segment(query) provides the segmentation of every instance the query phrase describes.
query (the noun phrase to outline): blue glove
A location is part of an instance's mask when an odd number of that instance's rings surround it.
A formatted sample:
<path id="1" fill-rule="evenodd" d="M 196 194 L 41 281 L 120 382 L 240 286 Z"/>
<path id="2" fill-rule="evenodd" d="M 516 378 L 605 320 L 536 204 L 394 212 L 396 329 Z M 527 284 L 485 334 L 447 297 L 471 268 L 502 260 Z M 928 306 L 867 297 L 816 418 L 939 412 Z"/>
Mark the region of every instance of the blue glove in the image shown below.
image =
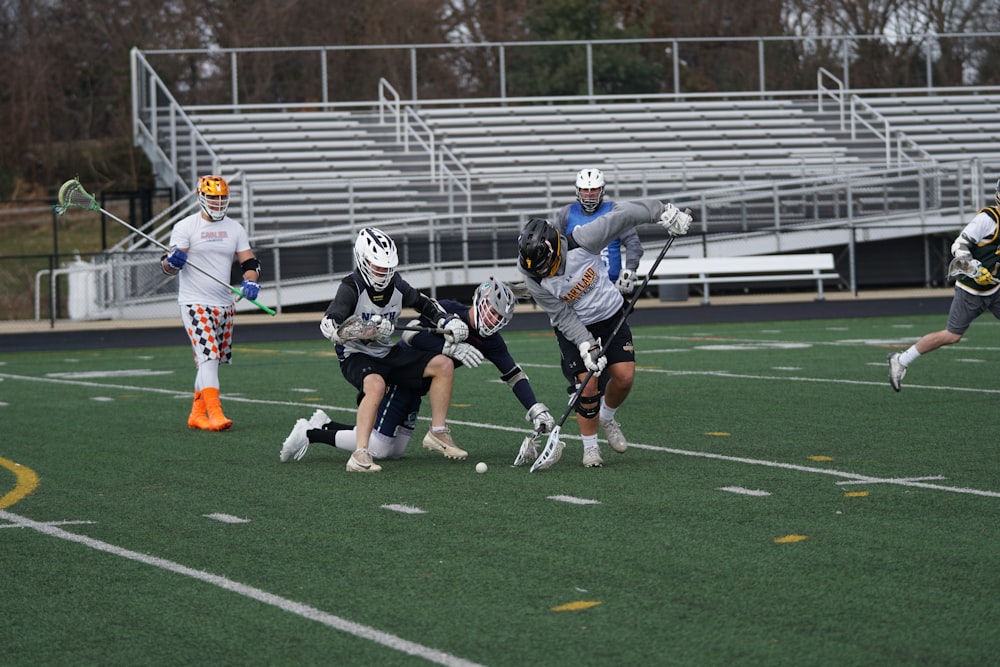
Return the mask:
<path id="1" fill-rule="evenodd" d="M 166 257 L 167 264 L 176 271 L 180 271 L 185 265 L 188 257 L 186 252 L 179 248 L 174 248 L 172 252 Z"/>
<path id="2" fill-rule="evenodd" d="M 241 292 L 243 297 L 252 300 L 256 299 L 260 290 L 260 286 L 257 282 L 250 280 L 244 280 L 241 285 Z"/>

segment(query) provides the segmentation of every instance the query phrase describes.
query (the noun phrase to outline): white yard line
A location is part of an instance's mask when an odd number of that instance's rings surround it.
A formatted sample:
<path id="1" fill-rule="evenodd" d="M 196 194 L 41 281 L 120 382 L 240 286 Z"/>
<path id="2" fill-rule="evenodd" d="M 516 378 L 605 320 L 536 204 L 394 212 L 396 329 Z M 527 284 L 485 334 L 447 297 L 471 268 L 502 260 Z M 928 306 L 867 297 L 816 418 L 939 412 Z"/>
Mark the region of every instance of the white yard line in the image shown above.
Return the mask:
<path id="1" fill-rule="evenodd" d="M 28 528 L 49 536 L 83 545 L 89 548 L 141 563 L 200 581 L 319 623 L 331 628 L 437 664 L 458 667 L 478 667 L 478 663 L 471 662 L 439 650 L 416 643 L 362 624 L 357 623 L 312 607 L 221 576 L 185 566 L 172 561 L 125 549 L 105 542 L 69 532 L 49 523 L 37 522 L 1 509 L 0 518 L 20 527 Z"/>

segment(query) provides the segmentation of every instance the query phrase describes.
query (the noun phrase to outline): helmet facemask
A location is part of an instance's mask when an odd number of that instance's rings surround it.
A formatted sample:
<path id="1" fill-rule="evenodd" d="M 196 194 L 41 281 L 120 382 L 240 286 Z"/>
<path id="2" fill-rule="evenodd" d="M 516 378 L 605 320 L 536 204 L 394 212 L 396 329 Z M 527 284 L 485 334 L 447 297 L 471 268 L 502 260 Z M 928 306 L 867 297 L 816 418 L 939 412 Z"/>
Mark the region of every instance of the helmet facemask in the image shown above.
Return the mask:
<path id="1" fill-rule="evenodd" d="M 388 288 L 392 281 L 398 262 L 398 256 L 395 244 L 390 237 L 380 230 L 373 228 L 365 228 L 359 234 L 356 240 L 354 251 L 357 267 L 367 285 L 376 291 L 381 292 Z"/>
<path id="2" fill-rule="evenodd" d="M 475 314 L 475 322 L 477 331 L 484 338 L 495 334 L 508 324 L 513 315 L 516 300 L 511 290 L 501 281 L 491 277 L 487 281 L 478 286 L 473 297 L 473 310 Z"/>
<path id="3" fill-rule="evenodd" d="M 522 230 L 518 238 L 519 254 L 519 265 L 528 273 L 540 279 L 549 277 L 558 274 L 561 268 L 562 258 L 562 237 L 554 227 L 544 219 L 532 218 Z"/>
<path id="4" fill-rule="evenodd" d="M 220 221 L 226 216 L 230 200 L 228 183 L 221 177 L 214 175 L 200 177 L 198 185 L 198 197 L 201 208 L 205 215 L 212 221 Z"/>
<path id="5" fill-rule="evenodd" d="M 602 172 L 594 168 L 586 168 L 577 173 L 576 188 L 577 199 L 585 213 L 589 215 L 594 213 L 603 201 L 605 186 L 605 180 Z"/>

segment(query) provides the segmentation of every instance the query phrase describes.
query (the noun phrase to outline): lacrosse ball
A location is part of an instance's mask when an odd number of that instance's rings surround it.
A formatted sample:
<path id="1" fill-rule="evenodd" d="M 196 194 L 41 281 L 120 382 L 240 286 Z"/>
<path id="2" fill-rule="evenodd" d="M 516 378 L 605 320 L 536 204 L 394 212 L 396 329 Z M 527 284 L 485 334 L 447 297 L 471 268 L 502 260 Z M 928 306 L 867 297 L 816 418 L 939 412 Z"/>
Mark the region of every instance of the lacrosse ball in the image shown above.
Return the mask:
<path id="1" fill-rule="evenodd" d="M 475 468 L 476 472 L 481 474 L 487 472 L 488 468 L 487 464 L 484 462 L 477 463 Z"/>

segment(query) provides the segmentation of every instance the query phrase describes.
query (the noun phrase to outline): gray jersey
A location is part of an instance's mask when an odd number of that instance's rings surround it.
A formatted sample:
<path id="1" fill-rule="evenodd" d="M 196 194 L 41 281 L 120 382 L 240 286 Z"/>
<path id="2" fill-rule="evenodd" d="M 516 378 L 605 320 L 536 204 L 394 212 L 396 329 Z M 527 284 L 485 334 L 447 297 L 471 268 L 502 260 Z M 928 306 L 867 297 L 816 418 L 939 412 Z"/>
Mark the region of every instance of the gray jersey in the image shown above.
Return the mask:
<path id="1" fill-rule="evenodd" d="M 586 326 L 613 317 L 623 305 L 624 299 L 607 277 L 607 269 L 600 255 L 602 249 L 611 241 L 636 226 L 658 220 L 665 206 L 657 200 L 617 202 L 611 212 L 574 229 L 567 247 L 562 273 L 539 281 L 525 272 L 527 289 L 535 301 L 549 316 L 551 324 L 577 345 L 594 340 Z"/>
<path id="2" fill-rule="evenodd" d="M 353 316 L 358 316 L 367 321 L 377 314 L 395 323 L 399 321 L 402 308 L 412 308 L 433 322 L 450 315 L 440 307 L 436 301 L 420 292 L 407 283 L 398 272 L 394 274 L 390 287 L 381 292 L 373 292 L 367 288 L 359 273 L 355 271 L 343 278 L 334 299 L 323 314 L 339 324 Z M 387 356 L 395 343 L 391 341 L 380 341 L 376 339 L 368 342 L 358 341 L 346 341 L 337 347 L 338 356 L 342 358 L 358 353 L 378 358 Z"/>

